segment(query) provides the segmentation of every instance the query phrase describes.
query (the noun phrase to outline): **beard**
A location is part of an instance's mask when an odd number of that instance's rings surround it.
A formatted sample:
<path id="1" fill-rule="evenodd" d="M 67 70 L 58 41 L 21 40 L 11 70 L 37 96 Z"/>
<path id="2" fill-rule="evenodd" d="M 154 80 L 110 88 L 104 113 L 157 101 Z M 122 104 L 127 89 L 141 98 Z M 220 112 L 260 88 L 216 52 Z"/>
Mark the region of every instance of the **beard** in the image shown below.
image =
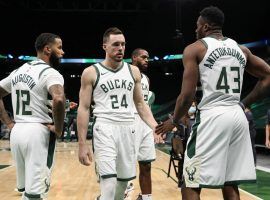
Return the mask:
<path id="1" fill-rule="evenodd" d="M 52 53 L 49 60 L 51 67 L 55 68 L 59 68 L 60 62 L 60 58 L 58 57 L 57 56 L 53 51 Z"/>

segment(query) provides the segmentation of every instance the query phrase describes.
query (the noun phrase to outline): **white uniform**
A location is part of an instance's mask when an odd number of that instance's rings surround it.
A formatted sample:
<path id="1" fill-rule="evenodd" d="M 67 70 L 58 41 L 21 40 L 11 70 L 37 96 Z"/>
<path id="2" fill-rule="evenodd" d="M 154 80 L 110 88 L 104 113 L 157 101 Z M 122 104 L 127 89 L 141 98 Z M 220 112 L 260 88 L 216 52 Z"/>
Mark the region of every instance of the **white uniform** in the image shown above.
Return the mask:
<path id="1" fill-rule="evenodd" d="M 155 160 L 156 156 L 154 142 L 153 131 L 140 117 L 136 109 L 135 104 L 134 106 L 135 120 L 136 140 L 136 148 L 137 160 L 140 162 L 151 162 Z M 148 103 L 149 91 L 149 83 L 146 75 L 142 74 L 141 82 L 142 88 L 142 92 L 145 102 Z"/>
<path id="2" fill-rule="evenodd" d="M 203 187 L 218 188 L 226 185 L 237 184 L 249 181 L 254 182 L 256 177 L 247 119 L 242 109 L 238 104 L 240 97 L 246 60 L 245 55 L 234 40 L 227 38 L 223 40 L 218 40 L 210 37 L 201 39 L 207 48 L 207 52 L 199 65 L 199 69 L 203 93 L 203 98 L 198 106 L 199 110 L 196 117 L 196 121 L 188 141 L 183 170 L 187 187 Z"/>
<path id="3" fill-rule="evenodd" d="M 127 181 L 136 178 L 136 167 L 135 146 L 134 142 L 135 138 L 133 105 L 133 93 L 135 82 L 131 70 L 130 65 L 124 62 L 115 72 L 111 69 L 104 66 L 100 63 L 94 64 L 97 74 L 97 78 L 94 86 L 93 93 L 94 106 L 93 113 L 95 117 L 95 121 L 93 126 L 94 146 L 94 152 L 97 165 L 97 169 L 100 176 L 103 178 L 117 177 L 118 180 Z"/>
<path id="4" fill-rule="evenodd" d="M 48 102 L 48 91 L 51 85 L 59 84 L 63 86 L 64 82 L 62 75 L 54 69 L 41 60 L 37 60 L 26 63 L 16 70 L 15 70 L 6 78 L 0 82 L 0 86 L 12 95 L 13 114 L 16 123 L 11 132 L 11 137 L 10 139 L 12 155 L 14 159 L 17 170 L 17 186 L 20 191 L 25 191 L 25 197 L 30 198 L 45 198 L 49 188 L 50 182 L 51 168 L 53 163 L 53 159 L 55 146 L 55 134 L 50 132 L 48 128 L 41 123 L 52 123 L 52 119 L 49 115 Z"/>

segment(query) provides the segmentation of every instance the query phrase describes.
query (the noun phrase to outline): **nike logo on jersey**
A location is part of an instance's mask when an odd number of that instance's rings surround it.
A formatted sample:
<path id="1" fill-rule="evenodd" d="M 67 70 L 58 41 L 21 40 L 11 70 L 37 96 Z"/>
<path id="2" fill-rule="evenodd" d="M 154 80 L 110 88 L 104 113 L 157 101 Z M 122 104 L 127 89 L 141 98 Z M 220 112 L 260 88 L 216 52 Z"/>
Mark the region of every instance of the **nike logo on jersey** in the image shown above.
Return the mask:
<path id="1" fill-rule="evenodd" d="M 101 75 L 104 75 L 108 73 L 109 72 L 103 72 L 105 73 L 101 73 Z"/>

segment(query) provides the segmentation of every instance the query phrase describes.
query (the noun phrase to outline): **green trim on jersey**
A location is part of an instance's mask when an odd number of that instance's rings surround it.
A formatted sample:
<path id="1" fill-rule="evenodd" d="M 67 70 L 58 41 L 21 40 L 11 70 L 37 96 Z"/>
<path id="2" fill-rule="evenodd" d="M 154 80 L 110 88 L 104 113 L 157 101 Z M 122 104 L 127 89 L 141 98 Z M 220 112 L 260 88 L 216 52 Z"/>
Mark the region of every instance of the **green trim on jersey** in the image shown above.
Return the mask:
<path id="1" fill-rule="evenodd" d="M 122 69 L 124 65 L 124 64 L 123 60 L 122 63 L 120 67 L 119 67 L 115 70 L 114 70 L 103 65 L 101 62 L 99 63 L 101 67 L 105 68 L 105 69 L 114 73 L 115 73 Z"/>
<path id="2" fill-rule="evenodd" d="M 209 36 L 205 36 L 211 38 L 218 40 L 220 39 L 218 39 L 212 35 L 207 35 Z M 224 41 L 228 39 L 228 37 L 224 37 L 220 40 L 223 41 Z"/>
<path id="3" fill-rule="evenodd" d="M 190 159 L 191 158 L 195 155 L 196 151 L 196 145 L 197 133 L 197 129 L 201 121 L 200 116 L 200 110 L 198 110 L 198 112 L 196 114 L 196 118 L 195 123 L 192 127 L 192 136 L 187 146 L 187 155 Z"/>
<path id="4" fill-rule="evenodd" d="M 46 65 L 50 67 L 47 63 L 43 62 L 39 62 L 32 64 L 32 60 L 31 62 L 28 62 L 28 64 L 34 66 L 42 64 L 42 65 Z"/>
<path id="5" fill-rule="evenodd" d="M 133 75 L 130 64 L 128 62 L 127 65 L 128 63 L 128 68 L 132 78 L 135 84 L 135 77 Z"/>
<path id="6" fill-rule="evenodd" d="M 54 154 L 55 146 L 56 138 L 55 133 L 51 132 L 50 131 L 50 136 L 48 149 L 47 162 L 47 167 L 50 169 L 52 167 Z"/>
<path id="7" fill-rule="evenodd" d="M 117 178 L 117 181 L 125 181 L 123 182 L 128 181 L 135 179 L 136 177 L 135 175 L 134 177 L 126 178 L 125 179 L 121 178 Z"/>
<path id="8" fill-rule="evenodd" d="M 93 87 L 93 91 L 95 89 L 97 85 L 100 78 L 100 73 L 97 66 L 94 64 L 93 66 L 95 69 L 97 74 L 97 78 Z"/>
<path id="9" fill-rule="evenodd" d="M 44 72 L 45 71 L 48 69 L 52 68 L 50 66 L 45 68 L 40 72 L 39 77 L 39 79 Z M 42 62 L 42 64 L 43 64 L 43 63 Z"/>
<path id="10" fill-rule="evenodd" d="M 207 49 L 208 49 L 208 45 L 207 44 L 203 39 L 199 39 L 199 41 L 201 41 L 206 48 Z"/>

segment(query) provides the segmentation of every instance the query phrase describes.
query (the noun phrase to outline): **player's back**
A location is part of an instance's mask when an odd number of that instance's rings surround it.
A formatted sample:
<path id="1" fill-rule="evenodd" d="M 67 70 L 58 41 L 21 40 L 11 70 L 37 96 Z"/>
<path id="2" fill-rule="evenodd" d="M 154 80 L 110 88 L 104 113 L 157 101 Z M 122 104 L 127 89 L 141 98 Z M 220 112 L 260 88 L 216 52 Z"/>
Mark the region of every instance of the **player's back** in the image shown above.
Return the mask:
<path id="1" fill-rule="evenodd" d="M 198 106 L 200 110 L 209 109 L 218 106 L 228 106 L 237 104 L 240 100 L 240 97 L 242 86 L 244 69 L 246 64 L 246 59 L 245 55 L 235 41 L 229 38 L 223 38 L 221 41 L 211 37 L 206 37 L 201 40 L 207 48 L 207 51 L 203 59 L 199 64 L 200 78 L 203 94 L 202 100 Z"/>
<path id="2" fill-rule="evenodd" d="M 12 72 L 11 81 L 11 89 L 14 118 L 16 122 L 25 122 L 50 123 L 53 121 L 49 115 L 49 110 L 47 106 L 49 105 L 49 96 L 48 89 L 47 78 L 52 75 L 61 76 L 56 70 L 52 68 L 43 61 L 41 60 L 37 60 L 26 63 L 22 66 L 16 70 Z"/>

